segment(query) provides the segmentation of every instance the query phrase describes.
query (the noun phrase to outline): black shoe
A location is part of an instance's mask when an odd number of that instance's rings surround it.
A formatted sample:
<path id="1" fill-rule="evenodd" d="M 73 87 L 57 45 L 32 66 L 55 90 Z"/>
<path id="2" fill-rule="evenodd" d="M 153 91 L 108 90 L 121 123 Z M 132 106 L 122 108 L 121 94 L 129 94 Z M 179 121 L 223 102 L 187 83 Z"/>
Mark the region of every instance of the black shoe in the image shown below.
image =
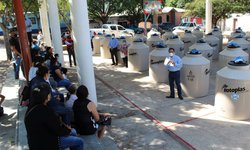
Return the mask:
<path id="1" fill-rule="evenodd" d="M 176 98 L 173 96 L 166 96 L 166 98 Z"/>
<path id="2" fill-rule="evenodd" d="M 114 63 L 110 65 L 116 65 Z"/>
<path id="3" fill-rule="evenodd" d="M 178 98 L 181 100 L 183 100 L 183 97 L 181 96 Z"/>

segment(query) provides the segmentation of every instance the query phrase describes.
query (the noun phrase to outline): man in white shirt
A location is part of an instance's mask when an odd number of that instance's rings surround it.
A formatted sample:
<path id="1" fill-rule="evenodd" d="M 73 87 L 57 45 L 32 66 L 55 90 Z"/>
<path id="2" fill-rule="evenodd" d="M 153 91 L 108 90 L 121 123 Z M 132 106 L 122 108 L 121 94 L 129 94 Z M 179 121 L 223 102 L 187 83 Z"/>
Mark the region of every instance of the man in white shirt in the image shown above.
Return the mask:
<path id="1" fill-rule="evenodd" d="M 180 57 L 176 55 L 175 54 L 175 50 L 173 48 L 169 48 L 169 51 L 170 57 L 167 57 L 165 60 L 164 64 L 167 68 L 169 72 L 169 78 L 170 92 L 170 96 L 166 96 L 166 98 L 175 98 L 174 85 L 174 81 L 176 84 L 177 88 L 178 96 L 180 100 L 183 100 L 181 88 L 180 81 L 180 70 L 182 67 L 182 61 Z"/>

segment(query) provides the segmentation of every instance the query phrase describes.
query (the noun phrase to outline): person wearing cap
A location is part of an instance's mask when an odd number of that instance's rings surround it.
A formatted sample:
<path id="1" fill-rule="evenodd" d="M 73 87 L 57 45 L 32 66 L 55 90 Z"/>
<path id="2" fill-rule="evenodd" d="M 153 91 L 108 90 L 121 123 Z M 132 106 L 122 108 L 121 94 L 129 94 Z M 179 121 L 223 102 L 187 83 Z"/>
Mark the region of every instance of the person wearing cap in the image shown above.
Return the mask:
<path id="1" fill-rule="evenodd" d="M 117 50 L 118 44 L 118 40 L 116 39 L 114 34 L 112 34 L 112 37 L 109 42 L 109 46 L 112 60 L 112 65 L 118 65 L 118 53 L 117 55 L 118 49 Z"/>
<path id="2" fill-rule="evenodd" d="M 168 70 L 169 72 L 169 79 L 170 91 L 170 95 L 165 97 L 168 98 L 175 98 L 174 85 L 174 81 L 177 87 L 178 96 L 180 100 L 183 100 L 181 88 L 180 81 L 180 70 L 182 67 L 182 61 L 180 57 L 176 55 L 175 56 L 175 52 L 174 48 L 169 48 L 169 54 L 170 56 L 165 59 L 164 64 Z"/>

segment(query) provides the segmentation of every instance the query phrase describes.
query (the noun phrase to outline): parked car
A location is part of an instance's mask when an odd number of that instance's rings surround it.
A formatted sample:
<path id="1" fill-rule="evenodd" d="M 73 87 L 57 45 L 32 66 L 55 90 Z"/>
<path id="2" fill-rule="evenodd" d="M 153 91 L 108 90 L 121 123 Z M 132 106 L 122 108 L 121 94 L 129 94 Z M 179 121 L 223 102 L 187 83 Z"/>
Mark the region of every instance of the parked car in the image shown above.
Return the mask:
<path id="1" fill-rule="evenodd" d="M 127 29 L 120 25 L 116 24 L 103 24 L 101 28 L 94 28 L 90 29 L 91 34 L 92 36 L 99 33 L 99 32 L 101 33 L 105 32 L 105 34 L 115 34 L 116 37 L 118 37 L 122 35 L 123 34 L 129 34 L 133 36 L 134 36 L 135 33 L 134 32 L 132 29 Z"/>
<path id="2" fill-rule="evenodd" d="M 176 26 L 171 23 L 163 23 L 157 26 L 163 30 L 171 30 Z"/>
<path id="3" fill-rule="evenodd" d="M 181 23 L 181 24 L 173 28 L 175 30 L 176 29 L 187 30 L 191 30 L 195 29 L 197 25 L 195 24 L 197 23 L 191 22 L 184 22 L 186 23 Z"/>

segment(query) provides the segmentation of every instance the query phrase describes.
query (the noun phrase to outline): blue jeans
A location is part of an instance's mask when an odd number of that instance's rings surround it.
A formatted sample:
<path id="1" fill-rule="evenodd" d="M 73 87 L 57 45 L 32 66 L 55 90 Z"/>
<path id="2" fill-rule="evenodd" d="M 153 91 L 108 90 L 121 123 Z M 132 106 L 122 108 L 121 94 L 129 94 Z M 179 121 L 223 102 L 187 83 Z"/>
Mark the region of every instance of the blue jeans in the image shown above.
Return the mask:
<path id="1" fill-rule="evenodd" d="M 19 78 L 19 74 L 21 62 L 22 61 L 21 57 L 15 57 L 15 62 L 14 66 L 15 78 L 18 79 Z"/>
<path id="2" fill-rule="evenodd" d="M 60 137 L 60 145 L 62 149 L 69 148 L 71 149 L 69 150 L 83 150 L 84 148 L 84 144 L 83 140 L 79 137 L 76 136 L 77 134 L 75 129 L 72 129 L 70 135 L 71 136 L 66 136 Z"/>
<path id="3" fill-rule="evenodd" d="M 57 86 L 60 87 L 64 86 L 67 90 L 68 88 L 71 84 L 71 82 L 67 79 L 62 79 L 64 80 L 57 81 Z"/>

